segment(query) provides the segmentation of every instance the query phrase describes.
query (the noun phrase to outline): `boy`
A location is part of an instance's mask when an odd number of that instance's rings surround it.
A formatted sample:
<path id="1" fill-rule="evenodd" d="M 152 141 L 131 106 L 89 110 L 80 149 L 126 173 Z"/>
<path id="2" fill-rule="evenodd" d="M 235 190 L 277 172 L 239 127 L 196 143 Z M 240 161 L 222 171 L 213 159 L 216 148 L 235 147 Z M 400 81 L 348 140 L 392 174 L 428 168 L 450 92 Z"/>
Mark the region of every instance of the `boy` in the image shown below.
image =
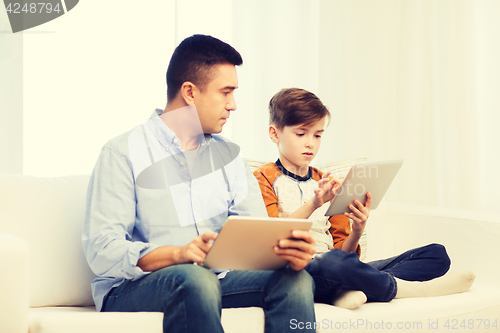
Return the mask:
<path id="1" fill-rule="evenodd" d="M 269 136 L 278 147 L 279 159 L 274 163 L 268 163 L 258 168 L 254 173 L 259 183 L 269 217 L 310 218 L 313 222 L 311 232 L 316 241 L 316 257 L 305 267 L 316 283 L 315 300 L 347 308 L 355 308 L 367 301 L 389 301 L 395 298 L 442 295 L 468 290 L 474 279 L 473 273 L 469 271 L 444 275 L 449 270 L 450 260 L 443 246 L 438 244 L 432 244 L 408 251 L 399 256 L 366 264 L 359 260 L 359 240 L 363 232 L 370 213 L 371 195 L 367 193 L 365 205 L 357 200 L 350 205 L 351 212 L 329 218 L 324 216 L 327 208 L 324 204 L 332 199 L 336 194 L 340 181 L 329 177 L 309 165 L 319 150 L 322 135 L 331 113 L 314 94 L 302 89 L 293 88 L 280 90 L 269 102 L 270 119 Z M 349 219 L 353 221 L 351 228 Z"/>

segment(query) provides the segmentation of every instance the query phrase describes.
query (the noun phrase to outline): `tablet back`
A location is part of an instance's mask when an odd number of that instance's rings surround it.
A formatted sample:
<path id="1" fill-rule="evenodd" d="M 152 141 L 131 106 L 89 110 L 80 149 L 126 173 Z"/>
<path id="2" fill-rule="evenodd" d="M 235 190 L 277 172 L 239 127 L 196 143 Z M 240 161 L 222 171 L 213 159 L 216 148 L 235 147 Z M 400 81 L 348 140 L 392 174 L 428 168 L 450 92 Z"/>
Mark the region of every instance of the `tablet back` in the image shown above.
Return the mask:
<path id="1" fill-rule="evenodd" d="M 345 212 L 351 212 L 349 205 L 356 199 L 364 204 L 366 200 L 366 193 L 370 192 L 372 196 L 371 210 L 376 209 L 403 163 L 403 160 L 392 160 L 394 161 L 368 162 L 356 164 L 350 170 L 325 215 L 330 216 L 341 214 Z"/>
<path id="2" fill-rule="evenodd" d="M 277 245 L 279 240 L 292 237 L 291 230 L 309 230 L 311 226 L 312 222 L 305 219 L 271 218 L 261 218 L 242 216 L 230 216 L 220 231 L 218 236 L 214 242 L 205 259 L 203 266 L 211 269 L 250 270 L 273 270 L 282 268 L 286 266 L 288 262 L 275 254 L 273 248 Z"/>

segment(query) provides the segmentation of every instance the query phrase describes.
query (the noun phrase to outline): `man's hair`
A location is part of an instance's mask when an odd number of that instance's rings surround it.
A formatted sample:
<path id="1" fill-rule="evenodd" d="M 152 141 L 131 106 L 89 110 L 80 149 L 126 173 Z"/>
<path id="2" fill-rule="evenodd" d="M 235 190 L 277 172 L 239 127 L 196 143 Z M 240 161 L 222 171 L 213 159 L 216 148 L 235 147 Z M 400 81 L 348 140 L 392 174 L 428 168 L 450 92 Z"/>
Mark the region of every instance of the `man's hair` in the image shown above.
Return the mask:
<path id="1" fill-rule="evenodd" d="M 327 108 L 316 95 L 306 90 L 297 88 L 290 88 L 286 89 L 283 89 L 273 96 L 269 103 L 269 124 L 276 126 L 278 130 L 282 130 L 286 126 L 293 126 L 303 124 L 306 126 L 313 124 L 313 123 L 322 119 L 326 116 L 330 117 L 330 113 Z"/>
<path id="2" fill-rule="evenodd" d="M 242 57 L 232 46 L 218 39 L 211 36 L 197 34 L 187 38 L 180 43 L 175 50 L 172 56 L 166 73 L 167 91 L 167 99 L 170 101 L 174 99 L 179 91 L 183 83 L 188 81 L 194 84 L 202 90 L 206 84 L 210 82 L 213 76 L 212 70 L 214 65 L 225 64 L 231 64 L 237 66 L 242 64 Z"/>

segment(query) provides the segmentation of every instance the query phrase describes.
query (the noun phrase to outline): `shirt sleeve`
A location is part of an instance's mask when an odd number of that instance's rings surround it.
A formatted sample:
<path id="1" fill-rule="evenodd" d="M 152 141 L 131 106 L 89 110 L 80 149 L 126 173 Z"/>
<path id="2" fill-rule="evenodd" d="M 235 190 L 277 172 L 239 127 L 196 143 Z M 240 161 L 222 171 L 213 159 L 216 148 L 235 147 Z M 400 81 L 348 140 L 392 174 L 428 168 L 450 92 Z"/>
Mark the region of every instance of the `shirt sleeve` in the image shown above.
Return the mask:
<path id="1" fill-rule="evenodd" d="M 138 267 L 137 263 L 140 258 L 158 246 L 138 241 L 131 241 L 135 223 L 136 210 L 135 185 L 129 161 L 127 157 L 118 153 L 111 147 L 105 146 L 102 150 L 90 179 L 87 195 L 87 201 L 82 240 L 83 248 L 88 262 L 93 272 L 98 276 L 131 279 L 137 279 L 147 274 Z"/>
<path id="2" fill-rule="evenodd" d="M 349 235 L 351 231 L 350 220 L 349 218 L 343 215 L 334 215 L 336 216 L 331 216 L 329 220 L 331 224 L 331 226 L 329 230 L 333 238 L 334 248 L 338 249 L 342 249 L 343 244 Z M 360 256 L 361 252 L 360 245 L 358 244 L 356 249 L 356 253 Z"/>
<path id="3" fill-rule="evenodd" d="M 248 165 L 241 155 L 236 158 L 234 167 L 235 171 L 233 175 L 234 180 L 230 190 L 233 197 L 232 203 L 229 207 L 228 215 L 254 216 L 255 217 L 267 217 L 267 216 L 262 197 L 256 180 L 253 176 Z"/>
<path id="4" fill-rule="evenodd" d="M 267 215 L 270 217 L 279 217 L 278 199 L 272 185 L 273 185 L 272 180 L 276 176 L 268 177 L 261 171 L 270 170 L 265 168 L 261 169 L 255 170 L 253 174 L 256 179 L 267 211 Z"/>

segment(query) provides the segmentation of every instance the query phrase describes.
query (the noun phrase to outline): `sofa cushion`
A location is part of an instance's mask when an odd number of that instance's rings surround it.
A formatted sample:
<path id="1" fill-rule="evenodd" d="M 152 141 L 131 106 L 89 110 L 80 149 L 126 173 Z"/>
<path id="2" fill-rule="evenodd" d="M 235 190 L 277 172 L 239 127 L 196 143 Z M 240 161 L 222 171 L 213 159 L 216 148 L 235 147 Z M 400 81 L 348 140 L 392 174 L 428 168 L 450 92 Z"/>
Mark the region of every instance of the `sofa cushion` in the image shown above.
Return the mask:
<path id="1" fill-rule="evenodd" d="M 374 302 L 365 304 L 354 311 L 324 304 L 315 304 L 317 333 L 340 332 L 437 332 L 464 331 L 459 325 L 469 326 L 465 331 L 476 332 L 487 332 L 496 331 L 500 325 L 498 315 L 500 308 L 500 286 L 474 285 L 469 292 L 438 297 L 398 299 L 385 303 Z M 81 332 L 106 333 L 128 333 L 143 332 L 148 333 L 161 332 L 162 314 L 149 312 L 131 313 L 97 313 L 93 307 L 75 307 L 71 308 L 56 307 L 30 309 L 30 333 L 77 333 Z M 222 309 L 222 324 L 226 333 L 262 333 L 264 329 L 264 316 L 262 308 L 240 308 L 236 309 Z M 299 330 L 301 323 L 290 318 L 290 328 Z M 486 319 L 490 329 L 485 329 Z"/>
<path id="2" fill-rule="evenodd" d="M 498 316 L 500 309 L 500 287 L 487 285 L 473 285 L 469 292 L 436 297 L 395 299 L 387 303 L 374 302 L 365 304 L 355 310 L 344 309 L 323 304 L 315 304 L 318 333 L 349 332 L 478 332 L 488 332 L 497 331 L 500 326 L 500 320 Z M 496 324 L 496 328 L 491 326 Z"/>
<path id="3" fill-rule="evenodd" d="M 30 309 L 30 333 L 86 333 L 90 332 L 95 333 L 135 333 L 139 332 L 150 333 L 161 333 L 163 314 L 159 312 L 146 312 L 126 313 L 112 312 L 100 313 L 96 312 L 94 307 L 44 307 Z M 222 314 L 221 322 L 226 333 L 255 333 L 264 331 L 264 314 L 261 308 L 252 307 L 250 308 L 239 308 L 223 309 Z"/>
<path id="4" fill-rule="evenodd" d="M 0 274 L 0 332 L 19 333 L 26 333 L 28 330 L 28 314 L 29 296 L 27 287 L 29 274 L 28 269 L 29 256 L 28 253 L 28 246 L 25 241 L 17 237 L 4 233 L 0 231 L 0 266 L 2 270 Z"/>
<path id="5" fill-rule="evenodd" d="M 94 276 L 90 270 L 83 254 L 81 243 L 81 230 L 83 222 L 87 187 L 89 176 L 78 176 L 54 178 L 45 178 L 16 175 L 10 175 L 0 174 L 0 231 L 22 238 L 28 243 L 30 255 L 30 306 L 73 305 L 89 305 L 93 304 L 90 284 Z"/>
<path id="6" fill-rule="evenodd" d="M 136 333 L 140 332 L 149 333 L 163 333 L 162 325 L 163 313 L 157 312 L 142 312 L 130 313 L 116 312 L 102 313 L 96 312 L 95 307 L 46 307 L 30 309 L 30 333 L 102 333 Z"/>

